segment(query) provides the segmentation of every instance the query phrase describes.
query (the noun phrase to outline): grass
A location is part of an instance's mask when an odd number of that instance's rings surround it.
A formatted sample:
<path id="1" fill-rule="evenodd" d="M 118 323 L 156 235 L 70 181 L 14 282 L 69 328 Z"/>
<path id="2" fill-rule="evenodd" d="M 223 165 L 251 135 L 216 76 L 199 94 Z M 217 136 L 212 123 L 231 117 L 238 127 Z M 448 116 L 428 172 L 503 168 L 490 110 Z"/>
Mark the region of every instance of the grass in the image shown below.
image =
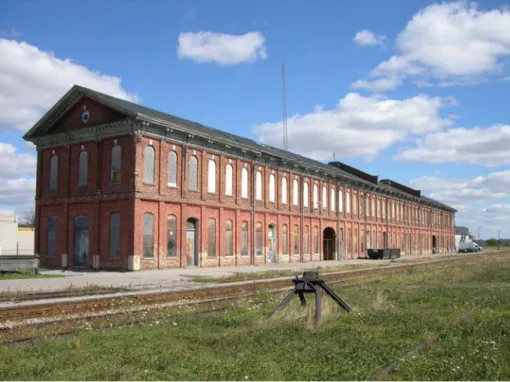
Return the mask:
<path id="1" fill-rule="evenodd" d="M 33 271 L 28 271 L 25 270 L 21 271 L 0 271 L 0 281 L 3 280 L 24 279 L 43 278 L 51 278 L 62 277 L 64 276 L 55 275 L 41 274 L 37 274 Z"/>
<path id="2" fill-rule="evenodd" d="M 64 289 L 56 291 L 41 291 L 23 290 L 0 292 L 0 302 L 8 300 L 10 301 L 27 300 L 46 298 L 75 297 L 80 296 L 97 295 L 129 291 L 129 288 L 111 287 L 94 284 L 90 284 L 83 287 L 73 287 L 72 285 Z M 61 277 L 60 275 L 55 277 Z"/>
<path id="3" fill-rule="evenodd" d="M 5 367 L 0 367 L 0 379 L 5 380 L 155 380 L 354 380 L 369 379 L 396 360 L 403 359 L 397 369 L 387 379 L 410 380 L 510 380 L 510 280 L 510 256 L 505 254 L 469 258 L 466 262 L 421 269 L 407 269 L 378 284 L 367 284 L 357 288 L 338 288 L 337 292 L 354 310 L 347 314 L 325 297 L 323 304 L 323 324 L 317 327 L 313 323 L 313 300 L 303 309 L 295 299 L 276 319 L 266 319 L 286 294 L 267 295 L 263 293 L 244 299 L 233 313 L 197 317 L 188 306 L 177 317 L 165 315 L 163 311 L 145 312 L 142 325 L 114 330 L 98 329 L 88 324 L 83 325 L 83 331 L 72 339 L 46 339 L 33 345 L 16 347 L 0 346 L 0 359 Z M 439 341 L 432 347 L 408 357 L 408 351 L 437 333 Z M 470 309 L 474 314 L 456 325 L 451 324 Z"/>

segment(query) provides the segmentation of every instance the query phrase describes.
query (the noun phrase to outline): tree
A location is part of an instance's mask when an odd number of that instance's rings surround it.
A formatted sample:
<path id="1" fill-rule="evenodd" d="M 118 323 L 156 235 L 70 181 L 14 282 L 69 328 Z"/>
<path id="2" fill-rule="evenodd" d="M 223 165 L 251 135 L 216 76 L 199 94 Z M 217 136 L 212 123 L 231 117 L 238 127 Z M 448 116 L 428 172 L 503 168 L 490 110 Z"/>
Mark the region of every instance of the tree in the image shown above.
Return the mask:
<path id="1" fill-rule="evenodd" d="M 498 241 L 496 239 L 492 238 L 490 240 L 489 238 L 486 242 L 488 246 L 496 246 L 498 245 Z"/>
<path id="2" fill-rule="evenodd" d="M 30 225 L 31 227 L 35 227 L 35 214 L 32 213 L 26 220 L 25 223 L 26 224 Z"/>

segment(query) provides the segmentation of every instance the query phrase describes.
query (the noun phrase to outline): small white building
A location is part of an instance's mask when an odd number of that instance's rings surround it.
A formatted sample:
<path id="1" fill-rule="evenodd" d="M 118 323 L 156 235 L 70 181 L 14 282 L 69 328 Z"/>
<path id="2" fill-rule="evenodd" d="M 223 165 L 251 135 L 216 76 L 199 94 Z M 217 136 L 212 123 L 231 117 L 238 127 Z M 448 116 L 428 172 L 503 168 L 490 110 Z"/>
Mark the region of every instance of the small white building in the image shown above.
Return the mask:
<path id="1" fill-rule="evenodd" d="M 20 226 L 17 216 L 12 215 L 0 215 L 0 255 L 14 255 L 19 254 L 30 255 L 34 254 L 34 228 L 30 227 Z"/>

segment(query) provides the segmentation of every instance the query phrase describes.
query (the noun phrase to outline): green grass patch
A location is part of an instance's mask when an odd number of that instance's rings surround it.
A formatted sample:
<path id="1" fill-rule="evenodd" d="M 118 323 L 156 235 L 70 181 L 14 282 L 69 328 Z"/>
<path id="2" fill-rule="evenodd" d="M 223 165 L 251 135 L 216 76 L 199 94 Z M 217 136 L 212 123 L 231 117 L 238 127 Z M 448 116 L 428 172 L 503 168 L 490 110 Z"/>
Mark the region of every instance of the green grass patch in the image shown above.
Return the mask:
<path id="1" fill-rule="evenodd" d="M 347 314 L 328 299 L 323 300 L 323 325 L 317 326 L 313 324 L 314 300 L 309 298 L 307 308 L 300 307 L 297 297 L 277 318 L 269 320 L 268 316 L 284 298 L 285 294 L 261 294 L 243 299 L 232 313 L 203 316 L 197 316 L 188 306 L 177 317 L 147 312 L 142 325 L 114 330 L 98 330 L 86 325 L 81 333 L 74 339 L 47 339 L 30 346 L 9 347 L 0 345 L 0 358 L 5 367 L 0 367 L 0 378 L 4 380 L 219 380 L 362 380 L 371 378 L 398 358 L 404 360 L 387 379 L 422 380 L 508 380 L 510 375 L 510 261 L 510 255 L 474 257 L 465 262 L 421 269 L 405 269 L 380 283 L 363 285 L 357 288 L 335 288 L 338 293 L 354 310 Z M 440 336 L 437 343 L 407 359 L 407 352 L 436 333 Z M 456 325 L 451 324 L 471 308 L 475 312 L 466 320 Z"/>

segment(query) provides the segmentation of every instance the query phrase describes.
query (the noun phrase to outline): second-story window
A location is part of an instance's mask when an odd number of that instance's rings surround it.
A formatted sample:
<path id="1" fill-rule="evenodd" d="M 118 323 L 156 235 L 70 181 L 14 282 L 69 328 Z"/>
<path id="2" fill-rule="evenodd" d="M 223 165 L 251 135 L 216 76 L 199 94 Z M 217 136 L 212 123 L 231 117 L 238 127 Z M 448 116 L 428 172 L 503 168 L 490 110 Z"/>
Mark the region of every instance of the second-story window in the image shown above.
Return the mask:
<path id="1" fill-rule="evenodd" d="M 216 164 L 214 160 L 210 159 L 208 163 L 208 192 L 211 193 L 215 193 L 216 185 Z"/>
<path id="2" fill-rule="evenodd" d="M 298 180 L 296 179 L 294 179 L 293 184 L 293 204 L 294 206 L 298 206 L 299 196 L 299 187 Z"/>
<path id="3" fill-rule="evenodd" d="M 339 212 L 343 212 L 343 192 L 340 188 L 339 193 Z"/>
<path id="4" fill-rule="evenodd" d="M 147 184 L 154 184 L 155 182 L 155 151 L 153 147 L 149 145 L 145 147 L 144 154 L 144 183 Z"/>
<path id="5" fill-rule="evenodd" d="M 86 151 L 81 151 L 79 155 L 79 170 L 78 185 L 79 187 L 83 187 L 87 185 L 88 165 L 88 155 Z"/>
<path id="6" fill-rule="evenodd" d="M 333 188 L 331 188 L 330 193 L 330 209 L 331 211 L 335 211 L 335 189 Z"/>
<path id="7" fill-rule="evenodd" d="M 274 174 L 270 174 L 269 183 L 269 201 L 273 203 L 275 202 L 275 176 Z"/>
<path id="8" fill-rule="evenodd" d="M 314 184 L 313 191 L 313 207 L 314 209 L 318 209 L 319 207 L 319 202 L 318 189 L 318 185 L 316 184 Z"/>
<path id="9" fill-rule="evenodd" d="M 256 174 L 256 200 L 263 200 L 262 197 L 262 175 L 261 171 L 257 171 Z"/>
<path id="10" fill-rule="evenodd" d="M 287 178 L 285 177 L 282 178 L 281 191 L 281 203 L 283 204 L 287 204 Z"/>
<path id="11" fill-rule="evenodd" d="M 348 213 L 348 215 L 351 211 L 351 206 L 350 191 L 347 191 L 346 194 L 346 213 Z"/>
<path id="12" fill-rule="evenodd" d="M 327 186 L 325 185 L 323 185 L 322 200 L 322 204 L 323 204 L 322 208 L 325 210 L 327 210 L 327 198 L 328 200 Z"/>
<path id="13" fill-rule="evenodd" d="M 174 151 L 170 151 L 168 155 L 168 186 L 171 187 L 177 187 L 177 168 L 178 170 L 177 161 L 177 153 Z"/>
<path id="14" fill-rule="evenodd" d="M 231 164 L 227 164 L 225 170 L 225 195 L 230 196 L 234 195 L 233 194 L 233 168 Z"/>
<path id="15" fill-rule="evenodd" d="M 189 166 L 189 190 L 194 191 L 198 191 L 198 160 L 196 156 L 192 156 L 190 157 Z"/>
<path id="16" fill-rule="evenodd" d="M 49 178 L 49 189 L 52 190 L 57 190 L 58 180 L 58 156 L 56 155 L 52 155 L 50 159 Z"/>
<path id="17" fill-rule="evenodd" d="M 306 209 L 309 205 L 309 192 L 308 183 L 306 180 L 303 185 L 303 205 Z"/>
<path id="18" fill-rule="evenodd" d="M 110 182 L 113 184 L 118 184 L 120 183 L 121 173 L 121 153 L 122 151 L 121 146 L 116 144 L 112 148 L 111 153 L 110 176 Z"/>
<path id="19" fill-rule="evenodd" d="M 245 168 L 243 168 L 241 172 L 241 197 L 244 199 L 248 199 L 248 170 Z"/>

